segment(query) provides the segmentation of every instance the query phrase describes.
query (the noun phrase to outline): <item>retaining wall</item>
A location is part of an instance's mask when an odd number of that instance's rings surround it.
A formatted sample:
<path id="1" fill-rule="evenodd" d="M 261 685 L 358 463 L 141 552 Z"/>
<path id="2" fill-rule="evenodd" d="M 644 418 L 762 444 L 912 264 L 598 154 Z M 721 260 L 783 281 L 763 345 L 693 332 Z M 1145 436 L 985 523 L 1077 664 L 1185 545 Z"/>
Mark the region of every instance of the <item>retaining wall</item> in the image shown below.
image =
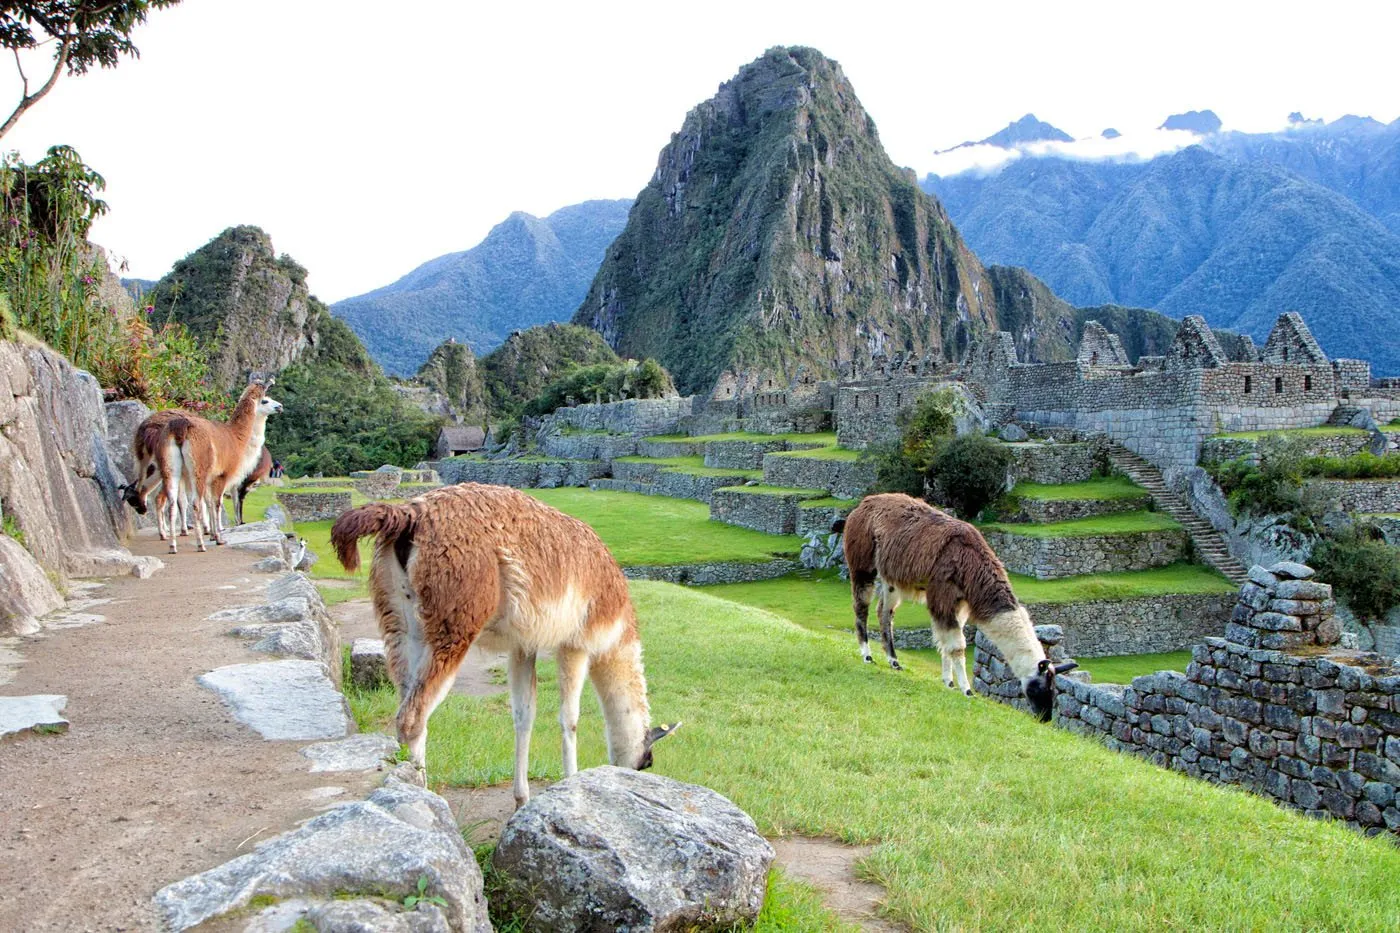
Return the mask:
<path id="1" fill-rule="evenodd" d="M 545 456 L 569 459 L 598 460 L 609 460 L 619 457 L 636 455 L 639 441 L 633 436 L 602 433 L 556 433 L 543 435 L 539 441 L 539 449 Z"/>
<path id="2" fill-rule="evenodd" d="M 628 579 L 657 581 L 696 586 L 751 582 L 779 578 L 796 572 L 802 568 L 798 561 L 789 559 L 777 559 L 764 562 L 707 562 L 694 564 L 662 566 L 633 566 L 624 568 L 624 574 Z"/>
<path id="3" fill-rule="evenodd" d="M 866 494 L 875 483 L 876 475 L 874 464 L 868 461 L 787 456 L 782 453 L 772 453 L 761 458 L 765 483 L 773 486 L 826 489 L 837 498 L 858 498 Z"/>
<path id="4" fill-rule="evenodd" d="M 675 433 L 679 430 L 680 420 L 692 414 L 694 397 L 676 398 L 630 400 L 598 404 L 588 404 L 559 409 L 544 418 L 542 423 L 551 428 L 561 429 L 568 427 L 581 431 L 598 431 L 639 437 Z"/>
<path id="5" fill-rule="evenodd" d="M 775 535 L 796 534 L 798 504 L 804 497 L 799 495 L 787 494 L 750 493 L 738 489 L 717 489 L 712 494 L 710 506 L 711 519 Z"/>
<path id="6" fill-rule="evenodd" d="M 307 522 L 333 520 L 351 508 L 352 497 L 350 492 L 297 492 L 279 491 L 274 495 L 294 522 Z"/>
<path id="7" fill-rule="evenodd" d="M 1370 449 L 1371 435 L 1367 433 L 1347 433 L 1345 434 L 1297 437 L 1308 455 L 1345 457 Z M 1245 438 L 1212 437 L 1204 440 L 1201 445 L 1200 460 L 1202 464 L 1218 463 L 1247 457 L 1252 461 L 1257 461 L 1258 440 Z"/>
<path id="8" fill-rule="evenodd" d="M 1083 482 L 1092 478 L 1097 458 L 1097 447 L 1090 443 L 1060 444 L 1047 444 L 1028 442 L 1009 445 L 1014 457 L 1012 472 L 1015 481 L 1026 481 L 1045 484 L 1063 484 Z"/>
<path id="9" fill-rule="evenodd" d="M 383 499 L 392 498 L 396 495 L 401 477 L 401 471 L 377 471 L 357 471 L 351 473 L 351 478 L 355 487 L 362 495 L 372 499 Z"/>
<path id="10" fill-rule="evenodd" d="M 1063 630 L 1065 651 L 1076 657 L 1099 657 L 1176 651 L 1189 648 L 1206 637 L 1222 635 L 1236 599 L 1231 595 L 1167 595 L 1136 599 L 1083 601 L 1070 603 L 1028 603 L 1027 607 L 1036 623 L 1057 625 Z"/>
<path id="11" fill-rule="evenodd" d="M 445 484 L 473 482 L 522 488 L 552 488 L 566 486 L 587 486 L 591 480 L 607 476 L 609 472 L 609 465 L 603 461 L 580 460 L 529 460 L 507 459 L 487 461 L 450 458 L 439 462 L 438 470 Z"/>
<path id="12" fill-rule="evenodd" d="M 1051 523 L 1093 517 L 1127 511 L 1136 511 L 1146 509 L 1151 499 L 1144 489 L 1141 496 L 1116 499 L 1049 500 L 1025 498 L 1016 499 L 1013 506 L 1002 510 L 1001 521 L 1025 523 Z"/>
<path id="13" fill-rule="evenodd" d="M 1170 530 L 1116 534 L 1051 537 L 1039 537 L 989 530 L 984 533 L 988 542 L 1009 571 L 1046 580 L 1086 574 L 1143 570 L 1167 565 L 1186 558 L 1188 537 L 1183 530 Z"/>
<path id="14" fill-rule="evenodd" d="M 762 469 L 763 459 L 766 454 L 787 449 L 787 444 L 781 440 L 757 442 L 749 441 L 712 441 L 705 444 L 704 463 L 706 467 L 730 469 Z"/>
<path id="15" fill-rule="evenodd" d="M 796 533 L 803 536 L 815 533 L 821 535 L 830 534 L 833 523 L 838 519 L 843 518 L 854 508 L 855 503 L 849 506 L 809 506 L 799 503 L 796 512 Z"/>
<path id="16" fill-rule="evenodd" d="M 1104 739 L 1110 747 L 1211 782 L 1242 786 L 1313 816 L 1337 818 L 1369 833 L 1400 832 L 1400 669 L 1379 655 L 1336 649 L 1341 628 L 1332 614 L 1331 587 L 1307 579 L 1313 571 L 1295 564 L 1279 564 L 1270 571 L 1254 566 L 1249 584 L 1242 588 L 1224 638 L 1209 638 L 1195 647 L 1187 672 L 1159 672 L 1134 679 L 1130 685 L 1099 685 L 1062 678 L 1054 716 L 1061 728 Z M 1020 689 L 993 645 L 980 634 L 976 640 L 975 681 L 978 690 L 1000 698 Z"/>
<path id="17" fill-rule="evenodd" d="M 1308 485 L 1334 501 L 1342 511 L 1368 513 L 1400 513 L 1400 478 L 1395 479 L 1363 480 L 1321 479 L 1309 480 Z"/>

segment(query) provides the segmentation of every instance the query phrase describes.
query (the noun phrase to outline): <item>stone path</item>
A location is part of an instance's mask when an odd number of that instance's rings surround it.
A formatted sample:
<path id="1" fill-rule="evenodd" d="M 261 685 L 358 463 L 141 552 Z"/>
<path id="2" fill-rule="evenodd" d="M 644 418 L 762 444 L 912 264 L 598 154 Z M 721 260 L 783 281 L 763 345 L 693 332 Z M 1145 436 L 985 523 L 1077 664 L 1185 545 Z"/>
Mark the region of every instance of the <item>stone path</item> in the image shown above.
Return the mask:
<path id="1" fill-rule="evenodd" d="M 1157 506 L 1186 529 L 1199 557 L 1233 583 L 1241 585 L 1248 579 L 1246 567 L 1230 553 L 1223 537 L 1205 520 L 1198 515 L 1182 498 L 1171 491 L 1157 468 L 1144 459 L 1120 445 L 1113 444 L 1108 447 L 1110 459 L 1114 466 L 1139 485 L 1148 490 Z"/>
<path id="2" fill-rule="evenodd" d="M 312 762 L 300 752 L 307 742 L 268 742 L 235 718 L 214 693 L 197 685 L 196 678 L 220 667 L 266 659 L 224 633 L 228 625 L 205 621 L 216 610 L 263 600 L 269 576 L 248 572 L 258 555 L 228 548 L 164 557 L 162 544 L 147 530 L 133 544 L 133 553 L 162 557 L 168 565 L 150 579 L 115 578 L 88 594 L 83 623 L 43 630 L 40 636 L 4 640 L 11 680 L 0 687 L 3 696 L 66 694 L 67 734 L 19 734 L 0 743 L 0 931 L 155 929 L 158 922 L 150 898 L 163 885 L 221 863 L 341 800 L 363 797 L 381 776 L 374 773 L 312 773 Z"/>

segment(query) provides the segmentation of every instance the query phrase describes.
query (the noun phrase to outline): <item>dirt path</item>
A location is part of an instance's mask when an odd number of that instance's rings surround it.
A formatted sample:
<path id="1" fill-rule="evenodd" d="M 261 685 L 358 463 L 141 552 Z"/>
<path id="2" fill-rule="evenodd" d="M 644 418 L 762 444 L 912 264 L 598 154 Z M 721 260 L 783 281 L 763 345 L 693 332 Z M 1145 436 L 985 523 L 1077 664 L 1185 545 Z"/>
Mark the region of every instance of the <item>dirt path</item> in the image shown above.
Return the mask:
<path id="1" fill-rule="evenodd" d="M 806 882 L 821 891 L 824 904 L 842 920 L 874 933 L 903 933 L 904 927 L 877 915 L 877 907 L 884 897 L 884 889 L 879 885 L 859 880 L 855 875 L 854 864 L 869 853 L 871 848 L 844 845 L 831 839 L 790 836 L 772 841 L 779 864 L 789 877 Z"/>
<path id="2" fill-rule="evenodd" d="M 154 930 L 158 924 L 149 899 L 160 886 L 223 862 L 340 799 L 362 796 L 377 779 L 376 775 L 311 774 L 299 750 L 306 742 L 268 742 L 235 721 L 213 694 L 194 683 L 197 676 L 221 665 L 260 659 L 203 618 L 220 608 L 258 601 L 269 576 L 249 572 L 255 555 L 225 549 L 168 556 L 149 530 L 134 543 L 133 552 L 160 556 L 168 565 L 149 580 L 115 578 L 87 595 L 108 601 L 84 610 L 105 617 L 100 622 L 6 642 L 23 659 L 0 694 L 60 693 L 69 696 L 65 714 L 72 724 L 66 735 L 25 735 L 0 742 L 0 930 Z"/>

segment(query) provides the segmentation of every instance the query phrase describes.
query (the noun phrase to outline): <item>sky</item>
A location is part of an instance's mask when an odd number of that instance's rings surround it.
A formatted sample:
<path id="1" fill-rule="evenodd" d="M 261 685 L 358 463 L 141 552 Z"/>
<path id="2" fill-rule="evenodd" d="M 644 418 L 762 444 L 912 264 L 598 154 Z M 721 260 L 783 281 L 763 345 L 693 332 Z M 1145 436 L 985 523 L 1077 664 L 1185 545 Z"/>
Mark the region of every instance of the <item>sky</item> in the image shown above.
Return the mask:
<path id="1" fill-rule="evenodd" d="M 0 143 L 32 161 L 57 142 L 71 145 L 107 180 L 110 209 L 91 236 L 127 264 L 125 275 L 154 279 L 229 225 L 256 224 L 308 269 L 312 291 L 330 302 L 388 284 L 430 258 L 471 247 L 515 209 L 540 215 L 590 198 L 632 198 L 650 179 L 659 152 L 690 110 L 771 45 L 810 45 L 840 62 L 896 163 L 929 172 L 937 151 L 986 137 L 1029 111 L 1079 138 L 1112 126 L 1136 139 L 1173 113 L 1210 107 L 1235 130 L 1277 129 L 1291 110 L 1328 119 L 1355 112 L 1388 122 L 1400 116 L 1393 41 L 1400 23 L 1400 4 L 1349 2 L 1012 3 L 748 2 L 659 3 L 370 3 L 359 0 L 187 0 L 176 8 L 155 11 L 133 37 L 142 55 L 111 70 L 64 78 Z M 9 61 L 0 62 L 0 106 L 18 99 L 19 82 Z M 44 69 L 42 56 L 27 59 L 31 80 Z"/>

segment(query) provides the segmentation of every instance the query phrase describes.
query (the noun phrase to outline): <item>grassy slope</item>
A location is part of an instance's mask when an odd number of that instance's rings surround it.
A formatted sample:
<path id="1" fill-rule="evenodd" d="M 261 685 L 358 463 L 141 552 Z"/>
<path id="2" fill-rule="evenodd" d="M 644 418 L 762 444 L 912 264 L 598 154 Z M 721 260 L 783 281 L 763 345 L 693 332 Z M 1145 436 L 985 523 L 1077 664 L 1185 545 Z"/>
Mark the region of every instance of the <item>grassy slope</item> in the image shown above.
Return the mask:
<path id="1" fill-rule="evenodd" d="M 1316 427 L 1227 433 L 1214 435 L 1215 438 L 1257 440 L 1272 435 L 1277 435 L 1285 437 L 1316 437 L 1358 434 L 1365 434 L 1366 430 L 1359 428 L 1336 426 L 1320 426 Z"/>
<path id="2" fill-rule="evenodd" d="M 720 491 L 727 492 L 739 492 L 758 495 L 775 495 L 779 496 L 788 495 L 801 496 L 809 499 L 830 498 L 829 493 L 822 489 L 791 487 L 784 487 L 761 484 L 750 486 L 723 487 Z"/>
<path id="3" fill-rule="evenodd" d="M 788 457 L 804 459 L 815 459 L 845 461 L 858 461 L 862 455 L 861 451 L 832 446 L 802 450 L 778 452 L 774 456 Z"/>
<path id="4" fill-rule="evenodd" d="M 774 616 L 681 587 L 638 582 L 633 588 L 644 628 L 655 721 L 687 720 L 684 728 L 657 751 L 657 772 L 712 787 L 751 813 L 766 834 L 797 832 L 879 844 L 860 870 L 886 887 L 892 914 L 917 929 L 1391 929 L 1400 909 L 1400 850 L 1336 824 L 1310 820 L 1243 792 L 1214 787 L 1110 751 L 985 699 L 962 697 L 918 667 L 902 674 L 857 662 L 850 647 Z M 483 699 L 452 695 L 431 721 L 428 763 L 432 781 L 474 785 L 509 780 L 512 731 L 506 696 Z M 557 693 L 552 665 L 544 664 L 530 773 L 558 777 Z M 579 729 L 581 767 L 604 761 L 600 717 L 590 701 Z M 394 706 L 392 692 L 357 699 L 361 727 L 381 728 Z M 1339 905 L 1366 905 L 1364 910 L 1339 911 Z"/>
<path id="5" fill-rule="evenodd" d="M 774 536 L 709 520 L 709 507 L 701 502 L 629 493 L 570 488 L 527 490 L 532 496 L 591 525 L 623 565 L 664 565 L 717 561 L 762 562 L 780 555 L 794 555 L 800 550 L 801 540 L 794 536 Z"/>
<path id="6" fill-rule="evenodd" d="M 1148 495 L 1147 491 L 1123 475 L 1076 483 L 1059 485 L 1020 482 L 1013 489 L 1011 495 L 1018 498 L 1048 501 L 1109 500 L 1144 497 Z"/>
<path id="7" fill-rule="evenodd" d="M 1180 530 L 1181 526 L 1167 514 L 1145 511 L 1123 512 L 1069 521 L 1039 524 L 1025 523 L 995 523 L 978 526 L 984 531 L 995 531 L 1041 538 L 1140 533 L 1144 532 Z"/>
<path id="8" fill-rule="evenodd" d="M 748 432 L 730 432 L 719 434 L 698 436 L 678 435 L 660 435 L 644 438 L 648 441 L 705 443 L 712 441 L 741 441 L 758 442 L 781 441 L 807 443 L 829 447 L 835 446 L 838 438 L 834 432 L 767 434 Z"/>

